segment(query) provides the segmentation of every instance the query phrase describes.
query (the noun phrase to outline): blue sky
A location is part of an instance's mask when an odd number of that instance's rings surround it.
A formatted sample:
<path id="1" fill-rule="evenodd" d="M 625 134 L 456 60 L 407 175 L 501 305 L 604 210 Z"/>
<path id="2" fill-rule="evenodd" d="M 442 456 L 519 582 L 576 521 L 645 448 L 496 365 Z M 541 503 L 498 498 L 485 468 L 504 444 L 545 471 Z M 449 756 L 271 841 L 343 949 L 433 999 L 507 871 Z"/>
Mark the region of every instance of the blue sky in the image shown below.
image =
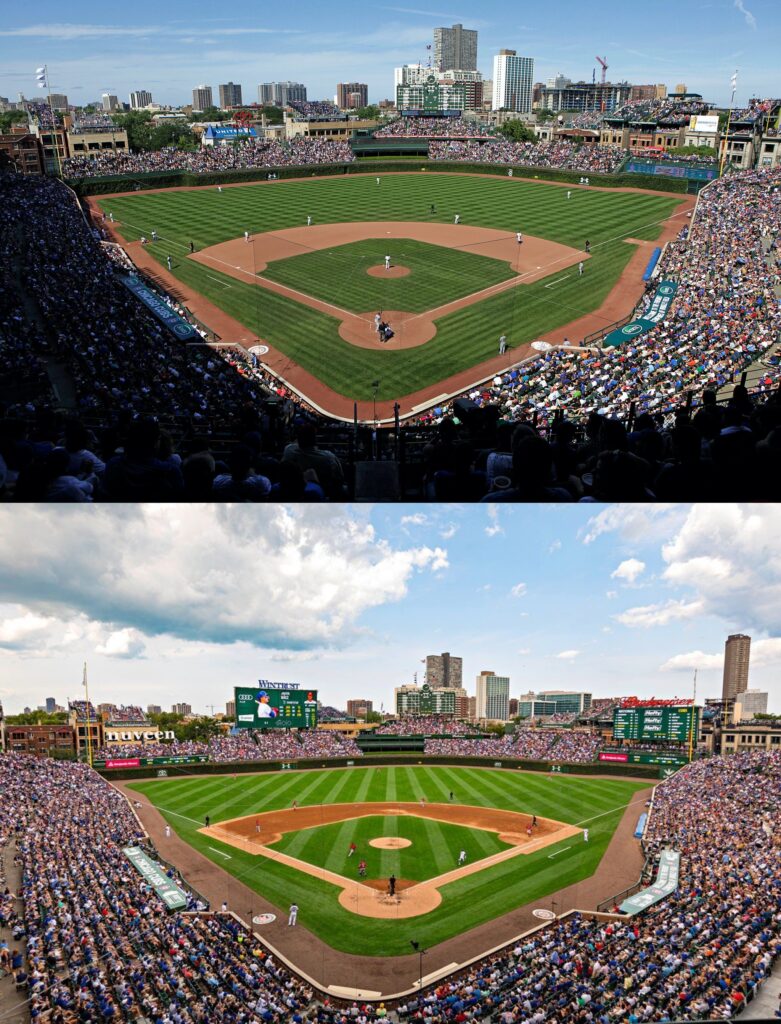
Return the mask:
<path id="1" fill-rule="evenodd" d="M 350 0 L 334 5 L 305 0 L 293 5 L 262 5 L 237 0 L 226 9 L 192 0 L 159 4 L 144 0 L 128 5 L 107 5 L 96 0 L 76 0 L 65 6 L 46 0 L 29 8 L 18 4 L 7 10 L 0 31 L 0 94 L 15 99 L 19 91 L 35 96 L 35 66 L 49 64 L 52 87 L 77 103 L 90 101 L 107 90 L 127 101 L 130 90 L 145 88 L 161 103 L 189 103 L 192 89 L 203 82 L 215 86 L 228 80 L 243 84 L 245 100 L 255 99 L 258 82 L 287 79 L 305 82 L 311 98 L 332 98 L 337 81 L 367 81 L 372 102 L 392 95 L 393 66 L 424 60 L 434 27 L 460 22 L 479 31 L 478 66 L 490 77 L 493 55 L 504 46 L 536 59 L 535 77 L 541 81 L 559 71 L 575 79 L 590 78 L 596 54 L 608 57 L 610 79 L 665 83 L 671 90 L 679 81 L 718 104 L 729 102 L 731 74 L 740 68 L 736 103 L 745 103 L 750 96 L 779 94 L 776 47 L 781 33 L 781 9 L 776 0 L 656 0 L 649 4 L 599 4 L 560 0 L 553 9 L 543 5 L 516 5 L 484 0 L 472 18 L 469 6 L 433 3 L 421 7 L 362 3 Z"/>
<path id="2" fill-rule="evenodd" d="M 411 681 L 426 654 L 447 651 L 463 657 L 466 688 L 474 693 L 474 677 L 484 668 L 511 676 L 511 696 L 536 688 L 584 689 L 598 696 L 690 696 L 694 669 L 699 668 L 698 697 L 719 696 L 724 640 L 729 632 L 747 632 L 753 639 L 750 686 L 770 691 L 771 710 L 781 710 L 781 506 L 439 506 L 275 507 L 5 507 L 0 534 L 0 698 L 9 714 L 53 696 L 61 702 L 79 695 L 82 661 L 89 663 L 93 700 L 143 704 L 188 701 L 197 710 L 222 709 L 234 686 L 265 678 L 317 687 L 324 702 L 343 707 L 349 697 L 364 697 L 390 708 L 394 686 Z"/>

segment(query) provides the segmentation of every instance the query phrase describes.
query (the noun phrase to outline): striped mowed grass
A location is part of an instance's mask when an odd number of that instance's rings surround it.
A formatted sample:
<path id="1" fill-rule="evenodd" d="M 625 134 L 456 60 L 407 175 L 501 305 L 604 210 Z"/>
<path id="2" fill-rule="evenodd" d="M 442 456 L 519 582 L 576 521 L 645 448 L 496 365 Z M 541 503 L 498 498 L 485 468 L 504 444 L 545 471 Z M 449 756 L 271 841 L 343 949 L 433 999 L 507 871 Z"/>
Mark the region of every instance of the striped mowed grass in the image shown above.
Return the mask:
<path id="1" fill-rule="evenodd" d="M 441 887 L 442 902 L 436 910 L 415 920 L 416 937 L 428 947 L 590 876 L 596 869 L 628 803 L 648 784 L 632 781 L 448 766 L 372 766 L 343 769 L 292 771 L 247 775 L 155 780 L 131 784 L 151 800 L 180 837 L 226 871 L 226 896 L 231 904 L 231 881 L 242 881 L 284 912 L 294 898 L 300 907 L 300 922 L 334 948 L 353 953 L 381 956 L 403 955 L 408 951 L 407 938 L 393 922 L 359 917 L 338 905 L 338 887 L 289 866 L 258 857 L 199 833 L 207 814 L 213 824 L 241 816 L 290 807 L 295 800 L 300 806 L 380 801 L 447 802 L 452 791 L 455 803 L 520 811 L 589 828 L 589 843 L 570 838 L 526 856 L 495 865 Z M 336 852 L 343 857 L 351 842 L 345 830 Z"/>
<path id="2" fill-rule="evenodd" d="M 681 198 L 636 193 L 574 190 L 570 201 L 560 186 L 527 180 L 450 174 L 403 173 L 383 176 L 378 187 L 373 175 L 273 182 L 228 188 L 162 192 L 100 199 L 103 210 L 113 213 L 125 238 L 132 241 L 156 231 L 160 240 L 147 248 L 162 265 L 170 254 L 175 276 L 218 306 L 338 393 L 354 400 L 371 400 L 373 380 L 379 380 L 378 400 L 400 398 L 495 356 L 498 336 L 505 333 L 511 350 L 599 308 L 635 251 L 625 238 L 655 239 Z M 481 301 L 436 320 L 437 336 L 419 348 L 397 351 L 356 348 L 338 336 L 338 319 L 186 258 L 191 239 L 199 249 L 232 238 L 306 224 L 309 215 L 315 224 L 366 221 L 416 221 L 451 224 L 457 212 L 462 223 L 518 231 L 582 249 L 587 239 L 592 245 L 586 273 L 551 271 L 548 277 Z M 341 283 L 334 277 L 329 301 L 341 305 Z M 384 300 L 373 304 L 386 309 L 399 308 Z M 384 282 L 389 287 L 404 280 Z"/>

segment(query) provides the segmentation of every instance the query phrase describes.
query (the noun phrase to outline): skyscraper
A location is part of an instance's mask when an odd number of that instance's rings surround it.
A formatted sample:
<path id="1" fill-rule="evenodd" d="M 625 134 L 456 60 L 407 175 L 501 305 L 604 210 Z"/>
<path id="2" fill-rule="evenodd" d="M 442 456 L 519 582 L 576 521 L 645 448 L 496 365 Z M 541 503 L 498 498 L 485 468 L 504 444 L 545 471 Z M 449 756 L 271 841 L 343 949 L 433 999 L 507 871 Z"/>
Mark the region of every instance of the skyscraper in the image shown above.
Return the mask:
<path id="1" fill-rule="evenodd" d="M 219 104 L 222 109 L 242 105 L 242 87 L 231 82 L 218 86 L 219 92 Z"/>
<path id="2" fill-rule="evenodd" d="M 306 102 L 307 98 L 306 86 L 300 83 L 287 81 L 283 82 L 276 82 L 264 83 L 258 86 L 258 102 L 263 105 L 268 104 L 282 107 L 286 106 L 291 102 Z"/>
<path id="3" fill-rule="evenodd" d="M 118 97 L 112 94 L 104 93 L 102 96 L 102 107 L 104 112 L 112 112 L 119 109 Z"/>
<path id="4" fill-rule="evenodd" d="M 426 657 L 426 681 L 430 687 L 452 688 L 456 689 L 462 687 L 462 658 L 452 656 L 447 652 L 440 655 L 430 655 Z"/>
<path id="5" fill-rule="evenodd" d="M 193 103 L 193 111 L 202 112 L 213 106 L 213 98 L 211 86 L 204 85 L 200 85 L 192 91 Z"/>
<path id="6" fill-rule="evenodd" d="M 509 720 L 509 690 L 510 682 L 509 677 L 500 677 L 495 675 L 493 671 L 483 670 L 477 678 L 476 683 L 476 718 L 483 719 L 505 721 Z"/>
<path id="7" fill-rule="evenodd" d="M 504 109 L 524 113 L 531 113 L 534 75 L 534 58 L 516 56 L 516 51 L 503 49 L 494 57 L 493 74 L 493 109 L 497 110 Z"/>
<path id="8" fill-rule="evenodd" d="M 368 84 L 354 82 L 352 83 L 337 83 L 336 101 L 337 106 L 344 110 L 356 109 L 368 105 Z"/>
<path id="9" fill-rule="evenodd" d="M 142 109 L 152 103 L 152 93 L 146 90 L 138 90 L 130 93 L 130 106 L 132 110 Z"/>
<path id="10" fill-rule="evenodd" d="M 728 635 L 725 645 L 722 696 L 723 700 L 735 699 L 738 695 L 745 692 L 748 687 L 751 637 L 742 634 Z"/>
<path id="11" fill-rule="evenodd" d="M 471 70 L 477 70 L 477 31 L 465 29 L 460 23 L 449 28 L 441 27 L 434 29 L 434 40 L 433 44 L 435 69 L 441 71 L 448 69 Z"/>

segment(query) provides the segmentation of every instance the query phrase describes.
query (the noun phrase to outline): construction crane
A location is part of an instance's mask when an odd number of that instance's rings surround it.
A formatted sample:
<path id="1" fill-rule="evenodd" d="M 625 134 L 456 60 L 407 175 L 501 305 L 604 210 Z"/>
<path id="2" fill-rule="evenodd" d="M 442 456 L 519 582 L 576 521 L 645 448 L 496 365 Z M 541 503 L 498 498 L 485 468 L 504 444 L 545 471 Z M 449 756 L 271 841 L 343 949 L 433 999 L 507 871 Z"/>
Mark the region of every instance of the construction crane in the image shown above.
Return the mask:
<path id="1" fill-rule="evenodd" d="M 598 61 L 602 68 L 601 79 L 601 84 L 604 85 L 606 81 L 606 73 L 608 66 L 607 59 L 597 56 L 595 59 Z"/>

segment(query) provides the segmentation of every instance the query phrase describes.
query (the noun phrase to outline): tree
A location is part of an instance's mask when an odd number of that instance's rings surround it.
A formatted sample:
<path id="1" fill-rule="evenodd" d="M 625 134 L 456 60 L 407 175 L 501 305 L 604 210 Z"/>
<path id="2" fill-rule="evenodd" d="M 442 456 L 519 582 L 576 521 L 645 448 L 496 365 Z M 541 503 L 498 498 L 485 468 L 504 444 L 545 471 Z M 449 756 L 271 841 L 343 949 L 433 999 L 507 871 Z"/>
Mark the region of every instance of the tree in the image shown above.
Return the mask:
<path id="1" fill-rule="evenodd" d="M 374 104 L 369 104 L 369 105 L 358 108 L 356 112 L 358 118 L 368 120 L 377 120 L 380 116 L 380 109 L 378 105 Z"/>
<path id="2" fill-rule="evenodd" d="M 22 713 L 15 715 L 10 715 L 6 717 L 6 723 L 12 725 L 52 725 L 63 724 L 67 722 L 67 712 L 58 712 L 48 713 L 42 710 L 39 710 L 28 713 Z"/>
<path id="3" fill-rule="evenodd" d="M 704 145 L 699 146 L 691 145 L 686 146 L 676 147 L 668 149 L 668 154 L 673 155 L 695 155 L 709 158 L 715 162 L 718 162 L 718 154 L 715 148 Z"/>
<path id="4" fill-rule="evenodd" d="M 539 123 L 543 123 L 552 120 L 556 118 L 556 115 L 554 111 L 547 109 L 537 110 L 537 119 Z"/>
<path id="5" fill-rule="evenodd" d="M 184 740 L 194 741 L 207 742 L 212 738 L 221 734 L 222 730 L 219 723 L 213 718 L 207 716 L 203 716 L 186 723 L 177 730 L 177 738 Z"/>
<path id="6" fill-rule="evenodd" d="M 181 725 L 183 720 L 183 716 L 179 714 L 164 712 L 148 715 L 150 722 L 158 728 L 161 732 L 173 730 Z"/>
<path id="7" fill-rule="evenodd" d="M 197 122 L 217 122 L 229 121 L 233 119 L 233 112 L 212 106 L 203 111 L 193 113 L 191 120 Z"/>
<path id="8" fill-rule="evenodd" d="M 192 129 L 184 122 L 173 121 L 161 123 L 151 130 L 148 148 L 155 151 L 171 146 L 175 146 L 181 149 L 190 150 L 197 148 L 197 139 Z"/>
<path id="9" fill-rule="evenodd" d="M 145 151 L 152 148 L 150 143 L 153 130 L 152 115 L 150 111 L 131 111 L 127 113 L 111 115 L 116 126 L 127 131 L 129 147 L 133 151 Z"/>
<path id="10" fill-rule="evenodd" d="M 0 134 L 5 134 L 9 133 L 13 125 L 20 124 L 27 125 L 27 114 L 23 111 L 7 111 L 0 114 Z"/>
<path id="11" fill-rule="evenodd" d="M 498 129 L 499 133 L 509 140 L 519 142 L 531 142 L 536 141 L 536 136 L 532 128 L 522 121 L 517 119 L 513 119 L 505 122 Z"/>
<path id="12" fill-rule="evenodd" d="M 367 712 L 365 720 L 367 724 L 374 723 L 382 723 L 383 717 L 379 712 L 375 711 Z"/>

